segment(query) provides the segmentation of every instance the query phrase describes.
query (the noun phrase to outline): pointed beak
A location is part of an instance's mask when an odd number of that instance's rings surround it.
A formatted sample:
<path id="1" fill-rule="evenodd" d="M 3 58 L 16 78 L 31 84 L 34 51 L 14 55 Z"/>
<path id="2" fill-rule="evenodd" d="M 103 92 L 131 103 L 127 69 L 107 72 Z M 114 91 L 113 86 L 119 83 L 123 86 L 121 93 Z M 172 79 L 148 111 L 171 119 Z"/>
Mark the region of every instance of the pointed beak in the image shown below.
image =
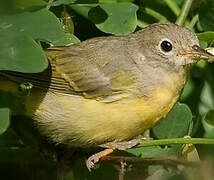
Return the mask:
<path id="1" fill-rule="evenodd" d="M 201 48 L 197 45 L 194 45 L 192 48 L 192 50 L 188 51 L 182 53 L 182 55 L 187 57 L 193 60 L 194 60 L 198 61 L 202 59 L 209 62 L 213 62 L 214 60 L 214 55 L 209 52 L 208 51 Z"/>

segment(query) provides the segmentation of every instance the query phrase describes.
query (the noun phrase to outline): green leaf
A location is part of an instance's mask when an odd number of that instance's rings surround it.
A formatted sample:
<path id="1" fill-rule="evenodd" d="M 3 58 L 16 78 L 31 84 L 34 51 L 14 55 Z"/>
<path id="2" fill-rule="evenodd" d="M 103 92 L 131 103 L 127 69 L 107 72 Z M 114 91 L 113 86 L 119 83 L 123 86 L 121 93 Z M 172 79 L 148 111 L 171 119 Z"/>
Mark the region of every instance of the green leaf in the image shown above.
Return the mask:
<path id="1" fill-rule="evenodd" d="M 169 138 L 173 138 L 182 137 L 186 135 L 187 135 L 190 123 L 192 119 L 192 115 L 191 111 L 187 105 L 183 104 L 177 103 L 169 113 L 166 118 L 161 121 L 157 126 L 152 129 L 153 132 L 156 137 L 160 139 Z"/>
<path id="2" fill-rule="evenodd" d="M 49 11 L 45 9 L 39 11 L 33 12 L 27 12 L 16 15 L 6 16 L 0 16 L 0 50 L 1 48 L 0 57 L 0 70 L 9 70 L 23 72 L 32 72 L 30 73 L 40 72 L 47 68 L 48 64 L 46 57 L 42 49 L 33 39 L 40 40 L 48 42 L 52 42 L 61 39 L 66 36 L 66 35 L 61 24 L 55 15 Z"/>
<path id="3" fill-rule="evenodd" d="M 214 32 L 212 31 L 205 31 L 207 32 L 199 33 L 198 32 L 197 36 L 200 41 L 204 41 L 208 43 L 213 43 L 214 41 Z"/>
<path id="4" fill-rule="evenodd" d="M 109 33 L 117 35 L 125 35 L 130 33 L 134 31 L 137 25 L 137 19 L 136 12 L 138 8 L 138 6 L 137 6 L 132 3 L 112 3 L 108 4 L 101 4 L 97 6 L 96 4 L 92 4 L 82 5 L 81 4 L 71 5 L 71 8 L 79 14 L 89 19 L 95 24 L 97 28 L 106 33 Z"/>
<path id="5" fill-rule="evenodd" d="M 136 12 L 138 8 L 139 7 L 131 3 L 113 3 L 111 4 L 101 4 L 98 6 L 91 8 L 88 13 L 88 18 L 93 22 L 94 22 L 97 28 L 106 33 L 109 33 L 117 35 L 125 35 L 133 32 L 135 29 L 137 25 L 137 19 Z"/>
<path id="6" fill-rule="evenodd" d="M 182 102 L 188 98 L 193 91 L 195 87 L 194 88 L 194 84 L 191 79 L 187 79 L 189 80 L 185 83 L 187 84 L 185 85 L 182 93 L 180 99 Z"/>
<path id="7" fill-rule="evenodd" d="M 12 116 L 13 115 L 20 115 L 24 113 L 25 111 L 24 99 L 11 93 L 12 92 L 7 92 L 0 90 L 0 100 L 1 98 L 0 104 L 0 108 L 2 108 L 6 107 L 10 108 Z"/>
<path id="8" fill-rule="evenodd" d="M 46 68 L 48 64 L 46 58 L 45 54 L 44 54 L 42 49 L 32 38 L 25 36 L 19 36 L 11 37 L 13 36 L 7 37 L 7 36 L 2 37 L 0 34 L 0 41 L 4 41 L 7 43 L 1 44 L 0 45 L 0 49 L 1 47 L 2 51 L 0 51 L 0 59 L 1 57 L 0 66 L 0 70 L 8 70 L 24 72 L 39 72 Z"/>
<path id="9" fill-rule="evenodd" d="M 200 23 L 202 27 L 205 31 L 210 31 L 214 30 L 214 1 L 212 0 L 205 0 L 200 7 L 199 12 L 199 17 Z"/>
<path id="10" fill-rule="evenodd" d="M 122 3 L 127 2 L 134 2 L 134 0 L 99 0 L 99 3 L 111 3 L 124 2 Z"/>
<path id="11" fill-rule="evenodd" d="M 8 0 L 4 1 L 6 0 L 1 0 L 0 3 L 0 14 L 6 14 L 11 13 L 11 9 L 13 8 L 13 0 Z"/>
<path id="12" fill-rule="evenodd" d="M 159 146 L 154 146 L 142 147 L 138 147 L 125 150 L 127 152 L 136 156 L 145 157 L 149 158 L 150 157 L 155 157 L 172 156 L 178 156 L 180 151 L 181 151 L 181 146 L 175 145 L 177 146 L 173 145 L 175 146 L 162 148 Z"/>
<path id="13" fill-rule="evenodd" d="M 92 7 L 96 7 L 96 5 L 92 4 L 94 5 L 87 5 L 73 4 L 75 5 L 70 5 L 71 8 L 80 15 L 88 19 L 88 15 L 89 11 Z"/>
<path id="14" fill-rule="evenodd" d="M 33 7 L 40 7 L 48 5 L 46 4 L 48 3 L 43 0 L 14 0 L 14 3 L 16 7 L 21 9 L 25 9 Z"/>
<path id="15" fill-rule="evenodd" d="M 208 47 L 208 43 L 204 41 L 200 40 L 199 43 L 200 47 L 204 49 Z M 197 62 L 197 64 L 198 64 L 198 63 Z"/>
<path id="16" fill-rule="evenodd" d="M 25 12 L 17 15 L 11 16 L 2 16 L 0 20 L 0 32 L 6 35 L 7 33 L 24 36 L 29 36 L 37 40 L 42 40 L 50 42 L 57 40 L 61 38 L 65 35 L 62 25 L 58 19 L 54 14 L 49 11 L 45 9 L 44 9 L 34 12 Z"/>
<path id="17" fill-rule="evenodd" d="M 53 6 L 58 6 L 63 4 L 65 5 L 78 4 L 76 3 L 81 4 L 86 4 L 93 3 L 97 3 L 100 1 L 96 0 L 58 0 L 56 1 L 51 3 L 50 5 Z"/>
<path id="18" fill-rule="evenodd" d="M 205 131 L 204 137 L 210 138 L 214 138 L 214 110 L 211 110 L 207 112 L 202 121 L 203 126 Z"/>
<path id="19" fill-rule="evenodd" d="M 76 0 L 58 0 L 53 2 L 49 5 L 54 6 L 58 6 L 63 4 L 66 5 L 75 3 Z"/>
<path id="20" fill-rule="evenodd" d="M 56 41 L 53 41 L 51 44 L 54 46 L 64 46 L 73 44 L 77 43 L 81 42 L 80 41 L 77 37 L 72 34 L 68 33 L 66 33 L 66 35 L 62 38 Z"/>
<path id="21" fill-rule="evenodd" d="M 200 114 L 205 115 L 210 109 L 214 108 L 214 95 L 213 93 L 211 84 L 209 82 L 205 81 L 201 94 L 200 99 L 199 110 Z"/>
<path id="22" fill-rule="evenodd" d="M 132 2 L 135 0 L 57 0 L 53 2 L 49 5 L 54 6 L 58 6 L 64 4 L 64 5 L 75 4 L 87 4 L 102 3 L 111 3 L 124 2 L 122 3 L 127 2 Z"/>
<path id="23" fill-rule="evenodd" d="M 144 21 L 144 22 L 148 22 L 149 24 L 154 23 L 160 20 L 157 20 L 159 19 L 164 20 L 164 16 L 166 21 L 167 18 L 170 22 L 175 22 L 176 20 L 176 16 L 173 12 L 167 5 L 166 0 L 157 0 L 153 1 L 149 0 L 145 0 L 142 2 L 142 6 L 140 6 L 140 8 L 138 12 L 138 19 Z M 177 9 L 175 6 L 176 10 L 176 14 L 178 14 L 180 13 L 180 9 Z M 179 7 L 180 5 L 179 3 L 173 2 Z M 159 16 L 160 14 L 162 16 Z M 158 16 L 156 16 L 157 14 Z M 156 18 L 158 17 L 158 19 Z"/>
<path id="24" fill-rule="evenodd" d="M 0 111 L 0 135 L 4 133 L 8 128 L 10 124 L 10 110 L 7 108 L 1 108 Z"/>

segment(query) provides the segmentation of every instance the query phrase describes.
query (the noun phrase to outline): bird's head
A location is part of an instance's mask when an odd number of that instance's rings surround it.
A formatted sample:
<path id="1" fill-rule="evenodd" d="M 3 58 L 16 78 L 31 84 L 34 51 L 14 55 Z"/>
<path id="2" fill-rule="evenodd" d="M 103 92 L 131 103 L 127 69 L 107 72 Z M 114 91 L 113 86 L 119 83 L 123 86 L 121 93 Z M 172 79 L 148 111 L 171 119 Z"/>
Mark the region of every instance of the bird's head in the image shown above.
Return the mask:
<path id="1" fill-rule="evenodd" d="M 142 41 L 138 38 L 138 42 L 141 44 L 141 48 L 144 55 L 149 60 L 155 60 L 166 63 L 172 64 L 178 66 L 183 66 L 193 64 L 202 59 L 209 61 L 214 61 L 214 56 L 205 50 L 200 48 L 198 38 L 194 33 L 187 29 L 171 23 L 156 23 L 145 28 L 136 33 L 142 35 L 137 37 L 141 37 L 142 37 Z"/>

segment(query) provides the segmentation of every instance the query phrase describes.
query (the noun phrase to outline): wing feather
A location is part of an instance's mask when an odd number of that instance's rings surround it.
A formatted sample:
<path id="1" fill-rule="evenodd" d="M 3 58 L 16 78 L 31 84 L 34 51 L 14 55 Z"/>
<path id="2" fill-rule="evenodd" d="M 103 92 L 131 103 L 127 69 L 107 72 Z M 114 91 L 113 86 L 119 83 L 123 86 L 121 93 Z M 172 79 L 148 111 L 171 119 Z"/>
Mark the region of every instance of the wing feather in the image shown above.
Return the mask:
<path id="1" fill-rule="evenodd" d="M 105 55 L 114 49 L 108 49 L 112 46 L 106 45 L 105 47 L 105 41 L 100 41 L 99 37 L 94 40 L 93 39 L 91 45 L 89 40 L 88 44 L 81 43 L 79 44 L 61 48 L 50 48 L 46 50 L 46 53 L 50 63 L 50 67 L 41 73 L 31 74 L 22 73 L 5 71 L 1 71 L 0 74 L 6 76 L 12 80 L 19 82 L 30 82 L 34 86 L 40 88 L 49 88 L 50 90 L 57 91 L 62 93 L 80 95 L 86 98 L 90 98 L 107 101 L 111 102 L 119 99 L 125 97 L 126 90 L 131 86 L 133 81 L 133 77 L 131 73 L 127 71 L 118 71 L 118 69 L 122 69 L 119 64 L 112 64 L 122 62 L 118 56 L 118 61 L 112 60 L 110 56 Z M 110 43 L 110 41 L 106 41 L 106 43 Z M 97 47 L 93 47 L 95 43 Z M 125 67 L 126 64 L 121 64 Z M 95 48 L 98 48 L 97 52 Z M 101 51 L 100 48 L 104 48 Z M 101 44 L 99 48 L 99 43 Z"/>

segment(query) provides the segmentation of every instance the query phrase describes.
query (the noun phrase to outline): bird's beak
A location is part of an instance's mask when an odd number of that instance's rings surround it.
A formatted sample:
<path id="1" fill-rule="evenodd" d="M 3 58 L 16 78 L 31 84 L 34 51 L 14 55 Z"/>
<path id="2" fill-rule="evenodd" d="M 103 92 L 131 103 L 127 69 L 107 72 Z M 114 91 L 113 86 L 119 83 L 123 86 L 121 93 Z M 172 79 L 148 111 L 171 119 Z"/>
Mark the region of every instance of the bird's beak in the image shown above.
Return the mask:
<path id="1" fill-rule="evenodd" d="M 182 55 L 187 57 L 193 60 L 194 60 L 198 61 L 202 59 L 207 61 L 209 62 L 213 62 L 214 60 L 214 54 L 212 54 L 209 52 L 207 51 L 209 50 L 205 50 L 201 48 L 197 45 L 194 45 L 190 51 L 186 51 L 182 53 Z"/>

